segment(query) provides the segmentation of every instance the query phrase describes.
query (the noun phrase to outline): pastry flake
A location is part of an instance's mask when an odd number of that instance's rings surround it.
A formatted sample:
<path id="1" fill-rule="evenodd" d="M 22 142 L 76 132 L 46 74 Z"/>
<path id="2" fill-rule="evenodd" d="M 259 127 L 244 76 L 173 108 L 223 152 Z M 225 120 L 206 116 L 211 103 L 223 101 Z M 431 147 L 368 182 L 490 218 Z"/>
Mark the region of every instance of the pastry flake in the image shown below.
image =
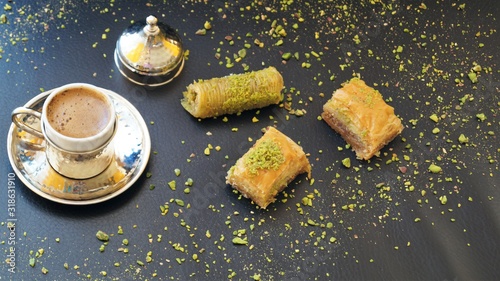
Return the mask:
<path id="1" fill-rule="evenodd" d="M 245 197 L 250 199 L 262 208 L 266 208 L 271 203 L 275 201 L 276 195 L 280 192 L 298 175 L 307 172 L 309 177 L 311 176 L 311 167 L 307 158 L 301 147 L 288 137 L 273 127 L 268 127 L 264 134 L 229 170 L 226 179 L 226 183 L 236 189 Z"/>
<path id="2" fill-rule="evenodd" d="M 334 92 L 331 99 L 323 105 L 323 112 L 321 115 L 328 125 L 341 135 L 344 140 L 352 147 L 356 154 L 357 158 L 367 160 L 374 156 L 379 154 L 380 149 L 391 141 L 402 132 L 403 128 L 401 121 L 394 113 L 394 108 L 385 103 L 380 92 L 371 87 L 366 85 L 364 81 L 358 78 L 352 78 L 349 82 L 345 83 L 342 87 Z"/>

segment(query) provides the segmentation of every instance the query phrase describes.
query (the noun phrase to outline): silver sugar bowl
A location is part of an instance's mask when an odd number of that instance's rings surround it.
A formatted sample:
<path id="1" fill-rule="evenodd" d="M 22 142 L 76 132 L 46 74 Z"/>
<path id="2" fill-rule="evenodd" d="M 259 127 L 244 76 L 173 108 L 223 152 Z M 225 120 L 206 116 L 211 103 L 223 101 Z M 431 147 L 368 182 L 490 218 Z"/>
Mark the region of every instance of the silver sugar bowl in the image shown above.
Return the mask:
<path id="1" fill-rule="evenodd" d="M 114 59 L 117 66 L 122 75 L 132 82 L 142 86 L 152 87 L 156 87 L 164 85 L 170 82 L 179 75 L 183 68 L 184 64 L 184 52 L 182 42 L 178 34 L 173 28 L 166 24 L 159 22 L 155 16 L 148 16 L 146 20 L 137 22 L 128 27 L 121 35 L 117 41 L 114 55 Z"/>

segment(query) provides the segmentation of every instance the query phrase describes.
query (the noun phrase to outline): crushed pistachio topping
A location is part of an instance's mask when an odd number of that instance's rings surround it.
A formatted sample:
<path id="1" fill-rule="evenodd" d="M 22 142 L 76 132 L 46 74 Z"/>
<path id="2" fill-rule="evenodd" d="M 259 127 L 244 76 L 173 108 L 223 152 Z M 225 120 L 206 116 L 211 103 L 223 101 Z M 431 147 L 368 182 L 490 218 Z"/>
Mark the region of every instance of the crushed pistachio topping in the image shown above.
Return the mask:
<path id="1" fill-rule="evenodd" d="M 242 105 L 255 104 L 251 107 L 261 107 L 261 104 L 273 103 L 276 94 L 271 92 L 273 85 L 272 83 L 269 88 L 263 85 L 263 86 L 255 88 L 251 85 L 257 81 L 266 81 L 272 74 L 273 69 L 267 69 L 258 73 L 257 71 L 247 73 L 243 75 L 233 75 L 228 78 L 230 92 L 237 92 L 237 95 L 231 95 L 231 97 L 224 102 L 223 107 L 224 111 L 235 111 L 233 110 L 241 111 Z"/>
<path id="2" fill-rule="evenodd" d="M 248 154 L 244 161 L 245 166 L 249 169 L 250 173 L 254 175 L 258 173 L 259 170 L 266 169 L 270 169 L 277 170 L 285 160 L 284 156 L 279 146 L 275 141 L 270 139 L 266 139 L 256 145 Z"/>

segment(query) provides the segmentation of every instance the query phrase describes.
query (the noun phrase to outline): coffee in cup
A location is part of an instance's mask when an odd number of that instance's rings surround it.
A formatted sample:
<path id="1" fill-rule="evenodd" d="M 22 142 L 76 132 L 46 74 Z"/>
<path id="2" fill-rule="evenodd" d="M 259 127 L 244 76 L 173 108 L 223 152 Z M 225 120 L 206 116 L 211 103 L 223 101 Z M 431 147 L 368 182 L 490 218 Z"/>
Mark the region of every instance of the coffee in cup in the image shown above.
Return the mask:
<path id="1" fill-rule="evenodd" d="M 68 88 L 52 98 L 50 102 L 47 106 L 47 118 L 50 125 L 53 128 L 59 133 L 66 136 L 74 138 L 85 138 L 93 136 L 104 130 L 107 124 L 109 124 L 112 112 L 109 109 L 109 104 L 102 94 L 87 87 Z"/>

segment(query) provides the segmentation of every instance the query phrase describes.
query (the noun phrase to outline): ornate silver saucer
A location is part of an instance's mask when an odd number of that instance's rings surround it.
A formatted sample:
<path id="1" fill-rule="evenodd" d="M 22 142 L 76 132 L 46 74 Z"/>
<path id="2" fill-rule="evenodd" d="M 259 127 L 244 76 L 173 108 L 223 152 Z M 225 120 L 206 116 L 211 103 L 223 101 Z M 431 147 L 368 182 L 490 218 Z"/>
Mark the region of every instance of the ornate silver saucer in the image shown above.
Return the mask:
<path id="1" fill-rule="evenodd" d="M 55 202 L 72 205 L 86 205 L 98 203 L 114 198 L 125 191 L 133 185 L 144 171 L 150 156 L 151 142 L 148 128 L 141 115 L 133 105 L 121 96 L 109 90 L 101 89 L 109 95 L 114 104 L 118 119 L 117 124 L 118 128 L 113 143 L 115 151 L 115 156 L 109 167 L 100 174 L 92 178 L 80 180 L 64 177 L 52 169 L 45 156 L 45 141 L 22 130 L 12 124 L 8 133 L 7 143 L 8 155 L 12 168 L 22 182 L 31 190 L 42 197 Z M 41 110 L 44 101 L 51 91 L 47 91 L 38 95 L 26 103 L 25 107 Z M 38 119 L 29 117 L 32 127 L 40 126 Z"/>

